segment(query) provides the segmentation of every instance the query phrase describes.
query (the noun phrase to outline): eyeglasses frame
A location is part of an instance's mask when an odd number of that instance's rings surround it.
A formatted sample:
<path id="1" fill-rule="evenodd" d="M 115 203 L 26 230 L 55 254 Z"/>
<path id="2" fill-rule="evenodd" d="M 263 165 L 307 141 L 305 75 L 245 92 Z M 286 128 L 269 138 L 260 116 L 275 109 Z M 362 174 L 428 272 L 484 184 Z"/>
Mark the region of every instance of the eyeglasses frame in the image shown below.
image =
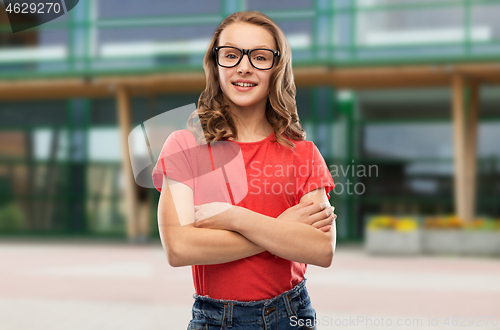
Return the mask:
<path id="1" fill-rule="evenodd" d="M 226 68 L 232 68 L 237 66 L 241 61 L 244 55 L 247 55 L 248 58 L 250 63 L 255 69 L 262 70 L 269 70 L 273 68 L 274 66 L 276 57 L 279 57 L 280 53 L 278 50 L 267 49 L 265 48 L 246 49 L 242 49 L 232 46 L 218 46 L 213 48 L 213 50 L 215 54 L 216 61 L 219 66 Z M 273 61 L 271 66 L 267 69 L 261 69 L 256 67 L 253 63 L 249 55 L 249 53 L 255 50 L 264 50 L 271 51 L 273 54 Z M 236 64 L 232 66 L 225 66 L 220 64 L 218 56 L 218 51 L 222 48 L 231 48 L 239 50 L 241 52 L 241 56 Z"/>

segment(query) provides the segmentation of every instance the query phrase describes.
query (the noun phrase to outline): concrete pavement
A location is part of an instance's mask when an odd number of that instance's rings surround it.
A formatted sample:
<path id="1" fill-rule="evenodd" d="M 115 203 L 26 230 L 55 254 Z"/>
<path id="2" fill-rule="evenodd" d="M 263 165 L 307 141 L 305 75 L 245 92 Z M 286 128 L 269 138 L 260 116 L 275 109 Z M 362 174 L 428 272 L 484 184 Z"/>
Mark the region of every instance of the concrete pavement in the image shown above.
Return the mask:
<path id="1" fill-rule="evenodd" d="M 0 330 L 70 329 L 75 330 L 114 329 L 127 330 L 186 329 L 189 320 L 194 291 L 190 267 L 174 268 L 169 266 L 160 243 L 138 246 L 123 243 L 74 241 L 18 241 L 1 239 L 0 244 Z M 500 329 L 500 259 L 419 256 L 410 258 L 400 257 L 374 257 L 366 255 L 360 245 L 338 245 L 333 265 L 327 269 L 310 265 L 306 274 L 308 290 L 318 317 L 318 329 Z"/>

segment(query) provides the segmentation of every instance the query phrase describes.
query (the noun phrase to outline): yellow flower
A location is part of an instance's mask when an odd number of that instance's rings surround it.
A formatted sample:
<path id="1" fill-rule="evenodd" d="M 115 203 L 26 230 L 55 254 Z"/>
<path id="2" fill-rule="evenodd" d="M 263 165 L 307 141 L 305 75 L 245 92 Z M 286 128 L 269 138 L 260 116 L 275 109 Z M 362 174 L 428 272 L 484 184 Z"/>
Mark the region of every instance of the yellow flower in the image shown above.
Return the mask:
<path id="1" fill-rule="evenodd" d="M 418 223 L 415 219 L 408 217 L 399 219 L 396 225 L 396 230 L 399 231 L 413 231 L 417 229 L 418 227 Z"/>

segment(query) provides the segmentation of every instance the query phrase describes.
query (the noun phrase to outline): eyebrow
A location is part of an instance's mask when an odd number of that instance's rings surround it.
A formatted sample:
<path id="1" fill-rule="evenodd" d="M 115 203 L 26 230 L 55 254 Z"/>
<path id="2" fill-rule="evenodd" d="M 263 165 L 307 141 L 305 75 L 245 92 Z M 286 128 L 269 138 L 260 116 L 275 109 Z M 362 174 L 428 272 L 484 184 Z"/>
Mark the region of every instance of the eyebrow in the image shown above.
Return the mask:
<path id="1" fill-rule="evenodd" d="M 253 49 L 260 48 L 265 48 L 270 49 L 272 48 L 267 45 L 259 45 L 257 46 Z M 238 46 L 229 42 L 227 42 L 223 45 L 233 46 L 239 48 Z"/>

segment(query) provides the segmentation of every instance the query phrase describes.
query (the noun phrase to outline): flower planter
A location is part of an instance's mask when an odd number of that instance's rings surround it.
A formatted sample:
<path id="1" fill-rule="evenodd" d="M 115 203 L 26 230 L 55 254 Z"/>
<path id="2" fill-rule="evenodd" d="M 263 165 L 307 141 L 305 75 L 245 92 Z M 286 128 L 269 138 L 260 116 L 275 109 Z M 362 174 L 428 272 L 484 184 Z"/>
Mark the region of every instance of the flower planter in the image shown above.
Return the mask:
<path id="1" fill-rule="evenodd" d="M 500 256 L 500 231 L 463 231 L 462 250 L 463 255 L 489 256 Z"/>
<path id="2" fill-rule="evenodd" d="M 376 216 L 370 215 L 365 218 L 365 251 L 370 254 L 391 255 L 415 255 L 419 254 L 463 256 L 500 256 L 500 230 L 495 230 L 497 225 L 489 223 L 490 228 L 485 228 L 488 222 L 477 222 L 470 227 L 456 227 L 461 224 L 453 217 L 438 219 L 433 222 L 425 221 L 437 227 L 408 226 L 401 226 L 405 219 L 418 219 L 421 225 L 423 220 L 414 216 Z M 481 228 L 474 228 L 474 225 L 481 225 Z"/>
<path id="3" fill-rule="evenodd" d="M 405 231 L 398 231 L 386 229 L 371 230 L 365 229 L 365 249 L 367 253 L 372 254 L 397 255 L 417 255 L 421 253 L 421 230 Z"/>
<path id="4" fill-rule="evenodd" d="M 462 254 L 463 248 L 463 231 L 460 229 L 422 229 L 422 249 L 423 253 L 428 254 L 445 254 L 458 255 Z"/>

